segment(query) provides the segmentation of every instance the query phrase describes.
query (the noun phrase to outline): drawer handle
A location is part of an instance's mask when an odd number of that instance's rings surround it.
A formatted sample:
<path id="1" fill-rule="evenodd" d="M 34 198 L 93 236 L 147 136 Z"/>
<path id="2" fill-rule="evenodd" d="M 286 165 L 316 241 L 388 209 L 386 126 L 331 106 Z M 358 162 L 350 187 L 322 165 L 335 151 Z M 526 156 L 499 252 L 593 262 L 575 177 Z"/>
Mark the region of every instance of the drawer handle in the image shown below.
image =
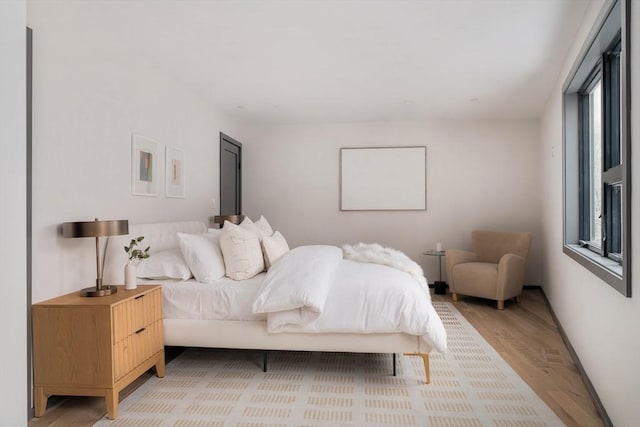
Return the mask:
<path id="1" fill-rule="evenodd" d="M 138 334 L 142 332 L 147 328 L 144 327 L 140 329 L 135 332 L 135 334 Z"/>
<path id="2" fill-rule="evenodd" d="M 135 296 L 137 297 L 133 298 L 137 300 L 143 298 L 145 295 L 146 294 L 141 294 L 143 295 Z"/>

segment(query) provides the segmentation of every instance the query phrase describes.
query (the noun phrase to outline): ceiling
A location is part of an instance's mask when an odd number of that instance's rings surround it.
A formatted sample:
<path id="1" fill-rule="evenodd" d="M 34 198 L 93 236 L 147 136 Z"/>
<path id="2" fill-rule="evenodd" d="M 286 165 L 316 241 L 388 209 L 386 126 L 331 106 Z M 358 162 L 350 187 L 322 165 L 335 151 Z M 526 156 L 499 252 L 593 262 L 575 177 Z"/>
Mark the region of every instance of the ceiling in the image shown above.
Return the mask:
<path id="1" fill-rule="evenodd" d="M 441 0 L 419 1 L 211 1 L 198 0 L 166 1 L 89 1 L 64 3 L 70 16 L 91 26 L 117 47 L 111 54 L 142 58 L 192 88 L 218 109 L 237 119 L 260 123 L 304 123 L 449 119 L 513 119 L 538 117 L 559 76 L 565 57 L 590 3 L 585 0 Z"/>

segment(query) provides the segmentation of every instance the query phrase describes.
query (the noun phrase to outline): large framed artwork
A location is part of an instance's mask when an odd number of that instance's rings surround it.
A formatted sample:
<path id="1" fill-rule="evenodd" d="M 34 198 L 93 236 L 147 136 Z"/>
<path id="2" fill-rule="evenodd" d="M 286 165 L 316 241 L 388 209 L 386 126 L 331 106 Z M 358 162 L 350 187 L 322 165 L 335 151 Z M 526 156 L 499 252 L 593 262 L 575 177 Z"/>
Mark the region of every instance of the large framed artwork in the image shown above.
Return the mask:
<path id="1" fill-rule="evenodd" d="M 411 147 L 363 147 L 341 148 L 340 182 L 341 188 L 340 210 L 345 211 L 376 210 L 426 210 L 426 146 L 413 146 Z"/>
<path id="2" fill-rule="evenodd" d="M 158 148 L 158 144 L 154 141 L 142 135 L 132 134 L 132 160 L 131 164 L 132 176 L 132 194 L 144 196 L 157 196 L 159 185 L 159 172 L 160 162 Z"/>
<path id="3" fill-rule="evenodd" d="M 165 149 L 165 196 L 169 198 L 185 198 L 185 165 L 184 152 L 181 150 L 167 146 Z"/>

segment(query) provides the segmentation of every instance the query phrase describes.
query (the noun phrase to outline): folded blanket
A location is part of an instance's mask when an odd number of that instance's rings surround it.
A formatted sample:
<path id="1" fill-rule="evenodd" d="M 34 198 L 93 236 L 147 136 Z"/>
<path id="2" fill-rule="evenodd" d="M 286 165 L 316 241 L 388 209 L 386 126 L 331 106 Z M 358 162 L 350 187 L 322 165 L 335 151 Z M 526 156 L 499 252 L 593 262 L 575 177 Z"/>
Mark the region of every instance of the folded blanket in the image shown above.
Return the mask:
<path id="1" fill-rule="evenodd" d="M 384 265 L 406 272 L 412 276 L 422 285 L 426 292 L 429 292 L 428 284 L 421 267 L 401 251 L 387 247 L 384 247 L 377 243 L 371 244 L 359 243 L 356 245 L 346 245 L 342 246 L 344 258 L 354 261 L 372 263 Z"/>

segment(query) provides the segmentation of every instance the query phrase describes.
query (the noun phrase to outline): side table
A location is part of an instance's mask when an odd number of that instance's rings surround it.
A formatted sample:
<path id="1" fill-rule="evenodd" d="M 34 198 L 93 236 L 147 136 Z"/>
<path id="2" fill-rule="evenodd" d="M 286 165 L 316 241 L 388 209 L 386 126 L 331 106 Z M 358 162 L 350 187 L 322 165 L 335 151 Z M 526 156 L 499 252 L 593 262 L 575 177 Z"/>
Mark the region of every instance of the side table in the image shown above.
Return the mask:
<path id="1" fill-rule="evenodd" d="M 445 251 L 432 250 L 428 250 L 422 253 L 428 256 L 438 256 L 439 272 L 439 280 L 434 282 L 434 290 L 435 294 L 443 295 L 446 294 L 446 286 L 447 288 L 446 282 L 442 281 L 442 257 L 445 256 Z"/>
<path id="2" fill-rule="evenodd" d="M 48 396 L 55 395 L 100 396 L 105 398 L 108 419 L 117 418 L 119 392 L 154 365 L 159 378 L 165 376 L 165 367 L 162 310 L 162 287 L 157 285 L 140 285 L 134 290 L 127 290 L 118 285 L 118 292 L 108 296 L 93 298 L 81 297 L 78 291 L 33 305 L 33 346 L 34 406 L 35 416 L 40 417 L 46 412 Z"/>

